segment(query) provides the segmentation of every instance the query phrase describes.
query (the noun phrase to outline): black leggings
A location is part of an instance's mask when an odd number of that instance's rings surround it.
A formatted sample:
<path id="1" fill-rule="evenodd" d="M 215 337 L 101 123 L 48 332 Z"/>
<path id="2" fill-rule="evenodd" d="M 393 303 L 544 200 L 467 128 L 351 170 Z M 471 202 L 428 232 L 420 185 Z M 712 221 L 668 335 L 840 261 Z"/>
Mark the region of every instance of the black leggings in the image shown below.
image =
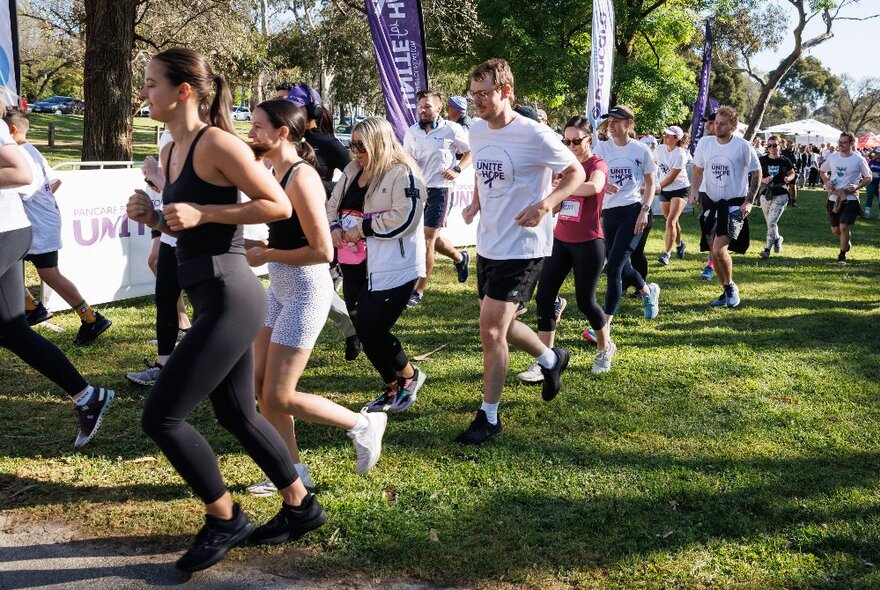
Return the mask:
<path id="1" fill-rule="evenodd" d="M 185 287 L 197 314 L 192 327 L 178 345 L 161 372 L 146 402 L 141 424 L 146 434 L 153 439 L 181 476 L 207 505 L 217 500 L 227 491 L 209 442 L 185 420 L 197 404 L 208 396 L 219 424 L 234 435 L 261 469 L 280 490 L 298 479 L 289 452 L 277 431 L 255 409 L 253 343 L 265 319 L 267 300 L 265 291 L 248 266 L 243 255 L 227 254 L 198 259 L 215 268 L 214 276 Z M 187 277 L 189 273 L 182 270 L 180 276 Z"/>
<path id="2" fill-rule="evenodd" d="M 640 291 L 645 285 L 644 278 L 633 268 L 630 262 L 630 254 L 636 249 L 643 234 L 634 234 L 635 225 L 641 208 L 639 202 L 631 205 L 606 209 L 602 211 L 603 228 L 607 245 L 607 263 L 606 267 L 608 277 L 605 304 L 605 313 L 612 316 L 616 314 L 623 293 L 623 279 Z"/>
<path id="3" fill-rule="evenodd" d="M 173 352 L 176 344 L 179 326 L 177 308 L 177 302 L 181 293 L 181 288 L 178 280 L 175 247 L 165 243 L 160 243 L 157 263 L 155 288 L 156 328 L 158 355 L 167 356 Z"/>
<path id="4" fill-rule="evenodd" d="M 24 308 L 24 285 L 23 258 L 30 246 L 32 236 L 30 227 L 0 233 L 0 345 L 9 350 L 72 396 L 82 392 L 88 385 L 84 378 L 73 366 L 61 350 L 30 328 L 26 320 Z"/>
<path id="5" fill-rule="evenodd" d="M 653 214 L 649 213 L 647 224 L 636 247 L 630 255 L 630 262 L 632 267 L 644 281 L 647 281 L 648 275 L 648 262 L 645 253 L 645 247 L 648 237 L 653 225 Z M 623 286 L 624 290 L 630 287 L 634 287 L 640 289 L 630 275 L 623 278 Z"/>
<path id="6" fill-rule="evenodd" d="M 596 300 L 596 288 L 603 268 L 605 253 L 605 241 L 599 238 L 588 242 L 570 243 L 554 239 L 551 256 L 544 259 L 538 284 L 536 299 L 539 331 L 554 331 L 556 327 L 554 304 L 562 284 L 570 271 L 574 271 L 575 291 L 578 309 L 585 315 L 594 330 L 600 330 L 606 324 L 606 316 Z"/>
<path id="7" fill-rule="evenodd" d="M 407 366 L 409 360 L 399 341 L 390 331 L 404 310 L 417 280 L 413 280 L 392 289 L 381 291 L 369 291 L 367 280 L 352 272 L 346 273 L 345 265 L 341 265 L 343 269 L 343 294 L 348 311 L 367 357 L 381 376 L 384 384 L 396 382 L 399 372 Z"/>

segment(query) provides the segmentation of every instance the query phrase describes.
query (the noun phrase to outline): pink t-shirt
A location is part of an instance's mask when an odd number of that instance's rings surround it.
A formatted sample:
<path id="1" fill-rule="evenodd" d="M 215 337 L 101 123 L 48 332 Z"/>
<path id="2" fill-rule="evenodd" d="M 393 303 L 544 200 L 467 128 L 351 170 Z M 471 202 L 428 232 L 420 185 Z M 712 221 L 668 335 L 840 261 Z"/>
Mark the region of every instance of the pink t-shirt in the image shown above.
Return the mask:
<path id="1" fill-rule="evenodd" d="M 569 196 L 562 204 L 554 234 L 555 239 L 570 243 L 588 242 L 600 238 L 604 238 L 601 220 L 602 205 L 605 194 L 604 186 L 598 194 L 591 196 Z M 582 163 L 588 181 L 593 172 L 598 170 L 604 173 L 607 181 L 608 171 L 606 162 L 595 154 Z"/>

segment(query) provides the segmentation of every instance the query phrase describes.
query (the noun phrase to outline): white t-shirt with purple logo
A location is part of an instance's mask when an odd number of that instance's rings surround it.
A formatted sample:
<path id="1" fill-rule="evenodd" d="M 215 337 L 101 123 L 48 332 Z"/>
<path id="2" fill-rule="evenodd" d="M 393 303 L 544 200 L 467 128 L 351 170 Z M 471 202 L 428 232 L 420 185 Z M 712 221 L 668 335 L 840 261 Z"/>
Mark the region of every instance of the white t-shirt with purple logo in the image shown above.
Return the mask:
<path id="1" fill-rule="evenodd" d="M 619 190 L 614 195 L 607 191 L 603 203 L 603 210 L 640 203 L 642 199 L 641 189 L 644 185 L 644 177 L 648 174 L 655 173 L 657 169 L 651 149 L 643 143 L 632 139 L 624 146 L 619 146 L 612 139 L 602 142 L 598 142 L 594 151 L 598 156 L 606 161 L 608 168 L 608 184 L 614 184 Z"/>
<path id="2" fill-rule="evenodd" d="M 485 121 L 477 120 L 471 126 L 469 136 L 475 174 L 475 184 L 479 190 L 480 214 L 477 232 L 477 253 L 482 257 L 494 260 L 529 259 L 549 256 L 552 252 L 553 220 L 551 215 L 545 215 L 537 227 L 523 227 L 516 223 L 515 216 L 528 206 L 537 203 L 552 191 L 551 183 L 553 176 L 578 163 L 576 158 L 549 127 L 519 115 L 502 129 L 491 129 Z"/>
<path id="3" fill-rule="evenodd" d="M 734 136 L 724 144 L 719 143 L 716 136 L 708 136 L 700 139 L 694 154 L 694 166 L 702 168 L 706 195 L 714 202 L 745 197 L 748 192 L 748 178 L 750 173 L 761 169 L 757 153 L 753 147 L 743 138 Z"/>
<path id="4" fill-rule="evenodd" d="M 662 190 L 667 191 L 674 191 L 691 187 L 686 168 L 686 164 L 688 160 L 687 153 L 682 147 L 676 147 L 671 151 L 664 145 L 660 145 L 655 152 L 658 168 L 657 185 L 675 169 L 681 170 L 673 181 Z"/>
<path id="5" fill-rule="evenodd" d="M 865 159 L 859 153 L 853 152 L 849 157 L 843 157 L 838 151 L 830 154 L 821 166 L 820 170 L 829 173 L 829 180 L 836 189 L 841 189 L 849 184 L 857 184 L 864 178 L 872 175 L 870 167 Z M 834 203 L 838 200 L 838 196 L 829 194 L 828 199 Z M 847 195 L 847 200 L 858 200 L 857 194 Z"/>

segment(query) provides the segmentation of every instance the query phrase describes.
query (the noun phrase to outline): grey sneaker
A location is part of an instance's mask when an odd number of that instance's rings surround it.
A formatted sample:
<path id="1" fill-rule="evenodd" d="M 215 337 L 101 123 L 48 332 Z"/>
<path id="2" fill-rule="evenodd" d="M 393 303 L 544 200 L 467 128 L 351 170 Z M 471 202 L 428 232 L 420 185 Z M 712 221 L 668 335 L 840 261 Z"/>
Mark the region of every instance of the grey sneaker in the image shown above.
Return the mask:
<path id="1" fill-rule="evenodd" d="M 401 377 L 398 381 L 398 390 L 389 408 L 390 411 L 399 413 L 406 410 L 414 404 L 417 398 L 417 393 L 426 380 L 426 374 L 418 368 L 414 366 L 414 373 L 413 377 L 406 379 Z"/>
<path id="2" fill-rule="evenodd" d="M 80 430 L 75 440 L 75 448 L 81 448 L 91 441 L 97 433 L 105 413 L 115 396 L 115 391 L 98 387 L 94 387 L 94 390 L 87 402 L 83 405 L 75 405 L 75 412 L 80 424 Z"/>
<path id="3" fill-rule="evenodd" d="M 658 262 L 662 265 L 668 265 L 670 262 L 670 254 L 667 252 L 663 252 L 658 258 Z"/>
<path id="4" fill-rule="evenodd" d="M 611 367 L 611 361 L 616 354 L 617 348 L 613 341 L 609 341 L 609 345 L 607 350 L 597 350 L 595 361 L 591 370 L 593 374 L 601 374 L 610 371 Z"/>
<path id="5" fill-rule="evenodd" d="M 144 371 L 128 372 L 125 377 L 137 384 L 145 386 L 152 386 L 154 385 L 163 366 L 157 362 L 152 364 L 145 358 L 144 362 L 147 367 Z"/>
<path id="6" fill-rule="evenodd" d="M 530 384 L 534 384 L 543 382 L 544 376 L 539 363 L 536 361 L 527 369 L 517 374 L 517 379 L 524 383 Z"/>
<path id="7" fill-rule="evenodd" d="M 278 490 L 274 483 L 267 478 L 264 480 L 246 487 L 247 493 L 257 497 L 264 497 L 276 494 Z M 298 475 L 303 484 L 309 491 L 313 491 L 315 486 L 309 475 L 309 467 L 303 464 L 299 464 L 295 466 Z"/>
<path id="8" fill-rule="evenodd" d="M 347 435 L 352 441 L 357 453 L 357 461 L 355 472 L 359 475 L 363 475 L 373 468 L 381 456 L 383 436 L 387 425 L 387 414 L 383 412 L 371 413 L 362 410 L 362 414 L 367 420 L 369 424 L 365 431 L 358 433 L 348 431 Z"/>

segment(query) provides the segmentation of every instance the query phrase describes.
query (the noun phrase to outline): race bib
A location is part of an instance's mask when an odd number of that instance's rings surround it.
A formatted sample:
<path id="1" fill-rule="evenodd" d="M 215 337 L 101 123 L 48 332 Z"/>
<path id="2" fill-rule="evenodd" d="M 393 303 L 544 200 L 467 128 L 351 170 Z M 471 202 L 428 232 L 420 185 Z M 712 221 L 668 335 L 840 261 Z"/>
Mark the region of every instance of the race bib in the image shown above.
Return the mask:
<path id="1" fill-rule="evenodd" d="M 558 218 L 560 221 L 573 222 L 579 222 L 581 218 L 582 202 L 580 199 L 568 199 L 562 202 Z"/>

